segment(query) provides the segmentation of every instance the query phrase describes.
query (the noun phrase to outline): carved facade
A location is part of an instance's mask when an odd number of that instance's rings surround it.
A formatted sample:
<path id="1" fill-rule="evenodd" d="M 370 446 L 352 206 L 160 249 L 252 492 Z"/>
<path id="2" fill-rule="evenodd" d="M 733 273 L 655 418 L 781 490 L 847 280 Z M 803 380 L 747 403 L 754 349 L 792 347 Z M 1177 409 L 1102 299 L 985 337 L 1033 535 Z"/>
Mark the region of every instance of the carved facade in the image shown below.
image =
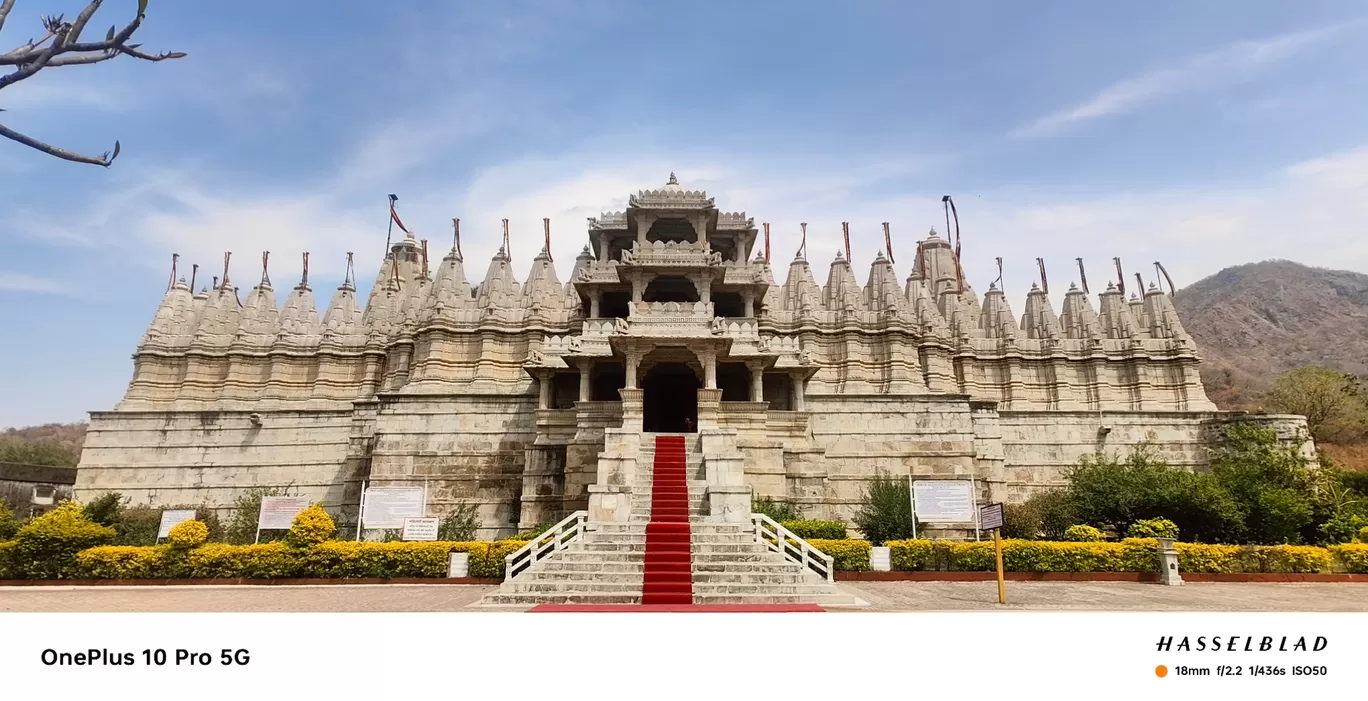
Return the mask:
<path id="1" fill-rule="evenodd" d="M 226 508 L 247 488 L 290 485 L 349 518 L 363 480 L 375 486 L 428 483 L 435 514 L 461 501 L 479 503 L 486 536 L 506 534 L 581 509 L 608 509 L 644 432 L 697 432 L 710 466 L 730 466 L 709 481 L 715 504 L 759 494 L 796 502 L 810 518 L 849 518 L 872 474 L 975 477 L 987 499 L 1018 500 L 1033 490 L 1061 483 L 1060 470 L 1086 453 L 1154 442 L 1178 465 L 1201 467 L 1213 428 L 1228 419 L 1204 396 L 1196 350 L 1167 295 L 1154 287 L 1128 299 L 1111 285 L 1097 300 L 1071 286 L 1057 315 L 1046 292 L 1032 287 L 1020 319 L 992 285 L 981 297 L 959 275 L 952 247 L 933 231 L 922 241 L 905 280 L 880 253 L 861 286 L 846 258 L 837 254 L 820 286 L 807 259 L 795 257 L 777 285 L 751 217 L 719 211 L 706 193 L 682 189 L 672 176 L 667 186 L 631 196 L 628 209 L 588 220 L 589 241 L 563 284 L 544 249 L 521 284 L 502 248 L 477 284 L 469 281 L 456 248 L 430 271 L 424 250 L 411 236 L 391 247 L 363 305 L 349 276 L 320 317 L 306 275 L 279 306 L 267 276 L 241 300 L 229 282 L 196 293 L 182 280 L 171 287 L 138 348 L 128 393 L 112 411 L 94 413 L 78 476 L 78 495 L 111 490 L 160 504 L 212 502 Z M 1296 418 L 1266 418 L 1290 433 L 1300 429 Z"/>

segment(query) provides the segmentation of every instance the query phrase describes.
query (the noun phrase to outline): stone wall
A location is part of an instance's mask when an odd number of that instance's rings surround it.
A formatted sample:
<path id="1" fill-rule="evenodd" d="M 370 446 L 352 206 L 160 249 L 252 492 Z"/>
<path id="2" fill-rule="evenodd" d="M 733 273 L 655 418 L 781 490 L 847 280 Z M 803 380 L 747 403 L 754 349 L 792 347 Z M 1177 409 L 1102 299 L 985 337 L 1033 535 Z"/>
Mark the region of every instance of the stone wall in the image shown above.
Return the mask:
<path id="1" fill-rule="evenodd" d="M 0 462 L 0 503 L 7 505 L 18 518 L 25 519 L 46 511 L 58 502 L 71 498 L 77 472 L 75 468 L 32 465 Z"/>
<path id="2" fill-rule="evenodd" d="M 332 511 L 345 504 L 346 466 L 353 414 L 348 411 L 264 411 L 257 413 L 260 423 L 253 423 L 252 412 L 123 412 L 92 412 L 75 488 L 76 499 L 86 500 L 110 491 L 120 492 L 136 504 L 206 504 L 227 515 L 237 497 L 252 488 L 286 487 L 320 501 Z"/>

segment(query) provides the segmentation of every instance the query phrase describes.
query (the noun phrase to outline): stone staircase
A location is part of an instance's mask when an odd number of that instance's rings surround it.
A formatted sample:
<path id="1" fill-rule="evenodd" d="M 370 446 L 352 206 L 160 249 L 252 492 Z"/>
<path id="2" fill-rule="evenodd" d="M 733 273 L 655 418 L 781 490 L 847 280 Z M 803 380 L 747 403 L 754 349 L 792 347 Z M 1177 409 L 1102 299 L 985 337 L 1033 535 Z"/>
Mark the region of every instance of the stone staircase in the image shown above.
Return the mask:
<path id="1" fill-rule="evenodd" d="M 641 604 L 648 524 L 651 510 L 655 439 L 658 434 L 644 433 L 642 439 L 631 498 L 631 519 L 624 523 L 589 523 L 586 532 L 564 548 L 546 555 L 484 597 L 483 605 L 523 606 L 547 603 L 602 604 Z M 709 523 L 702 455 L 698 454 L 696 435 L 685 434 L 690 529 L 692 533 L 692 582 L 694 604 L 789 604 L 808 603 L 834 607 L 850 607 L 866 605 L 808 568 L 790 560 L 757 540 L 754 526 L 749 523 Z"/>

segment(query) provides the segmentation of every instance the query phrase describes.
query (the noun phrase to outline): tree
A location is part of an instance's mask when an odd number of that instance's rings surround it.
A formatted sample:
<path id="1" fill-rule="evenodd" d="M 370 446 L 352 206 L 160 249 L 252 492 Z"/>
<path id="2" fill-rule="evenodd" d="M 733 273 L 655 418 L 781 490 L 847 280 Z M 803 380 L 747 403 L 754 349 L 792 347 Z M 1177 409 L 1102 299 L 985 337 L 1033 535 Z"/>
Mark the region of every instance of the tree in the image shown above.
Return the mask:
<path id="1" fill-rule="evenodd" d="M 1318 442 L 1340 443 L 1356 441 L 1368 433 L 1368 400 L 1358 377 L 1316 365 L 1291 370 L 1281 375 L 1265 397 L 1264 406 L 1271 411 L 1305 416 L 1312 436 Z"/>
<path id="2" fill-rule="evenodd" d="M 139 0 L 137 16 L 120 30 L 110 27 L 102 41 L 81 41 L 82 34 L 104 0 L 91 0 L 72 22 L 66 21 L 64 15 L 41 17 L 45 36 L 28 42 L 0 56 L 0 67 L 13 66 L 15 70 L 0 76 L 0 90 L 32 77 L 44 69 L 100 63 L 123 55 L 154 62 L 185 57 L 184 52 L 147 53 L 140 50 L 141 45 L 128 43 L 145 18 L 147 0 Z M 116 140 L 113 151 L 97 157 L 85 155 L 50 145 L 0 124 L 0 135 L 24 145 L 62 159 L 80 163 L 109 166 L 120 153 L 120 144 Z M 3 27 L 17 0 L 0 0 L 0 31 Z"/>

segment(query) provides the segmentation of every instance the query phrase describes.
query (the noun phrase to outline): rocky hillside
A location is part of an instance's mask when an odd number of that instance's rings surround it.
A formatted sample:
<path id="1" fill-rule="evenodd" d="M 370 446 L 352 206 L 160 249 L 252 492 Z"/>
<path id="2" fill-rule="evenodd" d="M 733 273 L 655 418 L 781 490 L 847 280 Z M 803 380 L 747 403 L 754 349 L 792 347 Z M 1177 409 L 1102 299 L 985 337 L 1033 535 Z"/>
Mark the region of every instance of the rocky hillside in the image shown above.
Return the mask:
<path id="1" fill-rule="evenodd" d="M 1295 262 L 1276 260 L 1228 268 L 1178 291 L 1174 299 L 1186 330 L 1193 336 L 1204 361 L 1203 377 L 1213 401 L 1226 408 L 1252 408 L 1257 402 L 1257 396 L 1280 372 L 1307 365 L 1323 365 L 1368 377 L 1368 275 L 1306 266 Z"/>
<path id="2" fill-rule="evenodd" d="M 88 425 L 84 423 L 50 424 L 0 430 L 0 462 L 64 466 L 75 466 L 79 459 Z"/>

